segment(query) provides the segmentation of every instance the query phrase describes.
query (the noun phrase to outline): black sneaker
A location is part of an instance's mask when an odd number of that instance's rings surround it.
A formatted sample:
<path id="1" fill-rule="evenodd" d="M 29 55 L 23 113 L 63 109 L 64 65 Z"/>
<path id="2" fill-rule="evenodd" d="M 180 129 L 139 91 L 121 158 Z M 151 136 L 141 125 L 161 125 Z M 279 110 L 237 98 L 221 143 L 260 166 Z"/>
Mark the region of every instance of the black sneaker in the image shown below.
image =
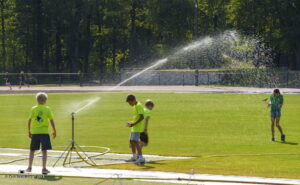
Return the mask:
<path id="1" fill-rule="evenodd" d="M 275 141 L 275 139 L 276 138 L 272 137 L 271 141 Z"/>
<path id="2" fill-rule="evenodd" d="M 285 135 L 283 135 L 285 134 L 281 135 L 281 141 L 284 142 L 285 142 Z"/>

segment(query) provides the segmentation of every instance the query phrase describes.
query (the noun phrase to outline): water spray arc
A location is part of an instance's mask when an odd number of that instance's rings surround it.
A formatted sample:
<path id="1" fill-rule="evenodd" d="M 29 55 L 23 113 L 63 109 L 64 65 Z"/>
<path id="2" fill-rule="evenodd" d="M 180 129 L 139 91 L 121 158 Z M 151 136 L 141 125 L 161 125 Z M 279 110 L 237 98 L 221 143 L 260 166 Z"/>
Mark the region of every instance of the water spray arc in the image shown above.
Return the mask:
<path id="1" fill-rule="evenodd" d="M 178 56 L 186 52 L 196 49 L 200 47 L 205 47 L 210 45 L 212 41 L 211 37 L 206 37 L 202 39 L 194 42 L 180 49 L 176 52 L 171 55 L 164 58 L 156 61 L 155 63 L 148 67 L 147 67 L 133 75 L 126 79 L 121 82 L 108 90 L 110 91 L 114 90 L 117 88 L 123 85 L 127 82 L 139 76 L 147 71 L 158 68 L 168 62 L 171 57 L 172 59 L 172 56 Z"/>
<path id="2" fill-rule="evenodd" d="M 93 104 L 99 100 L 101 99 L 98 97 L 96 97 L 88 102 L 88 103 L 76 111 L 71 113 L 71 123 L 72 127 L 71 134 L 71 140 L 69 144 L 65 149 L 63 152 L 53 165 L 54 168 L 62 158 L 64 158 L 62 166 L 63 165 L 64 166 L 68 165 L 69 166 L 74 163 L 78 163 L 83 162 L 87 164 L 92 166 L 96 166 L 97 165 L 93 158 L 98 156 L 103 155 L 108 152 L 109 152 L 110 149 L 109 148 L 105 148 L 107 150 L 95 156 L 90 156 L 86 154 L 86 153 L 75 141 L 75 115 Z M 75 153 L 80 160 L 74 161 L 72 161 L 72 154 Z M 95 147 L 98 148 L 103 148 L 105 147 Z M 88 146 L 92 148 L 94 146 Z M 87 146 L 82 146 L 85 147 Z"/>

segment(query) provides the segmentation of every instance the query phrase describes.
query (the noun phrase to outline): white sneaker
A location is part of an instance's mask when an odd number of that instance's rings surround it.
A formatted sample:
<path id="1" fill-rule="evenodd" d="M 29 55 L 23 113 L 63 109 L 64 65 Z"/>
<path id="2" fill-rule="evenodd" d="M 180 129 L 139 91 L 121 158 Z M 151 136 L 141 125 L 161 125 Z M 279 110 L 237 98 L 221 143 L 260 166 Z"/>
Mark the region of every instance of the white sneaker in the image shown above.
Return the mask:
<path id="1" fill-rule="evenodd" d="M 134 162 L 138 160 L 137 157 L 132 157 L 129 159 L 124 161 L 127 162 Z"/>
<path id="2" fill-rule="evenodd" d="M 139 159 L 138 157 L 138 161 L 137 159 L 134 163 L 138 165 L 143 164 L 145 163 L 145 159 L 141 157 Z"/>

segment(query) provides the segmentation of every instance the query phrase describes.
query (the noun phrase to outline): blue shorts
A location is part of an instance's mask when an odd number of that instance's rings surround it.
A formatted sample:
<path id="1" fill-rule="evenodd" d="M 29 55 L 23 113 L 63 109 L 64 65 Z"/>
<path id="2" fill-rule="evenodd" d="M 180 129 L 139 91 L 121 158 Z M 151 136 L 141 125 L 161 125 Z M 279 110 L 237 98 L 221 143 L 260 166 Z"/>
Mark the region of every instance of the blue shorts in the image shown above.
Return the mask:
<path id="1" fill-rule="evenodd" d="M 130 139 L 130 141 L 139 141 L 140 137 L 140 132 L 131 132 Z"/>
<path id="2" fill-rule="evenodd" d="M 281 117 L 281 109 L 277 109 L 275 110 L 271 110 L 270 113 L 271 117 Z"/>
<path id="3" fill-rule="evenodd" d="M 32 134 L 31 142 L 30 146 L 30 150 L 39 150 L 40 148 L 40 144 L 42 144 L 42 150 L 51 150 L 52 148 L 50 140 L 50 138 L 49 134 Z"/>

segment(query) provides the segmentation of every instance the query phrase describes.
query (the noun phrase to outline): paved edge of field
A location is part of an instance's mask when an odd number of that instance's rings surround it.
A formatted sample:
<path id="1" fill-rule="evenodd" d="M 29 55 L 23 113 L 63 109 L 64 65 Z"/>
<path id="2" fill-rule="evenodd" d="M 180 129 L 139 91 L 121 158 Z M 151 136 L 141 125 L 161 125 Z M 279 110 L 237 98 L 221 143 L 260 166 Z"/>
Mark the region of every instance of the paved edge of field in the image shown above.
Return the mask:
<path id="1" fill-rule="evenodd" d="M 146 180 L 152 180 L 177 181 L 174 183 L 183 183 L 180 181 L 191 181 L 201 183 L 209 182 L 222 183 L 230 183 L 253 184 L 267 184 L 296 185 L 300 185 L 300 180 L 296 179 L 270 178 L 239 176 L 212 175 L 208 174 L 179 173 L 170 172 L 150 171 L 119 170 L 115 169 L 106 169 L 84 168 L 56 167 L 49 167 L 50 172 L 49 176 L 77 177 L 101 178 L 118 179 Z M 0 173 L 3 174 L 26 175 L 41 175 L 41 166 L 34 166 L 32 173 L 28 174 L 19 174 L 19 169 L 26 169 L 26 165 L 0 165 Z"/>
<path id="2" fill-rule="evenodd" d="M 0 89 L 0 94 L 29 94 L 39 92 L 41 91 L 49 93 L 63 93 L 98 92 L 126 92 L 130 91 L 135 92 L 165 92 L 188 93 L 229 93 L 252 94 L 271 94 L 274 88 L 267 88 L 245 87 L 235 87 L 203 86 L 118 86 L 82 86 L 84 87 L 76 86 L 39 86 L 23 87 L 20 89 L 17 87 L 13 87 L 13 89 L 9 91 L 9 87 L 1 86 Z M 285 94 L 300 94 L 300 88 L 280 88 L 281 92 Z"/>

